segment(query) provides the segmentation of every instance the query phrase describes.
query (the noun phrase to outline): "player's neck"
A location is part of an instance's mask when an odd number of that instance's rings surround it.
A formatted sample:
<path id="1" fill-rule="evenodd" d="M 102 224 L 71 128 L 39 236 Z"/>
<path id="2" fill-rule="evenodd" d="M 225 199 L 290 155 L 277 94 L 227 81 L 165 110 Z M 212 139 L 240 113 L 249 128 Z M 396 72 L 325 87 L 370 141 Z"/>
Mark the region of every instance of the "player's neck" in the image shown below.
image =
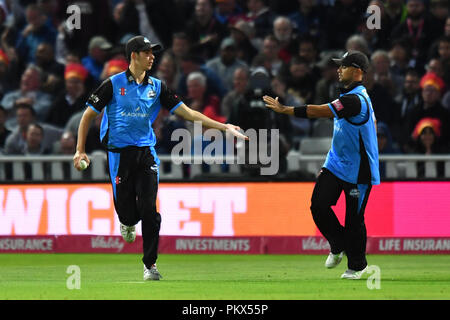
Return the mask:
<path id="1" fill-rule="evenodd" d="M 138 84 L 142 83 L 143 82 L 145 77 L 146 71 L 139 68 L 138 68 L 135 64 L 131 63 L 129 69 L 133 77 Z"/>

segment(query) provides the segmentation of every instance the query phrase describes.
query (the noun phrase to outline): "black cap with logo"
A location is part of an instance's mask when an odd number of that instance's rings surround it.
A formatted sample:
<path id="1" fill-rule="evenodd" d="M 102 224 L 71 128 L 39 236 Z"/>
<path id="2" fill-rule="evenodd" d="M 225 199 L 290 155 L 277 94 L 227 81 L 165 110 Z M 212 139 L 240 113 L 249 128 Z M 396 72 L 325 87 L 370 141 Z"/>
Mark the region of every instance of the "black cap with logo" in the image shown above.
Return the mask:
<path id="1" fill-rule="evenodd" d="M 152 44 L 146 37 L 142 36 L 136 36 L 132 38 L 126 43 L 126 55 L 128 60 L 130 61 L 131 59 L 131 53 L 134 52 L 139 52 L 146 51 L 152 49 L 154 53 L 155 52 L 160 51 L 163 47 L 159 44 Z"/>
<path id="2" fill-rule="evenodd" d="M 343 57 L 340 59 L 332 59 L 336 64 L 340 66 L 353 67 L 361 69 L 363 72 L 367 72 L 369 68 L 370 64 L 368 59 L 366 55 L 363 53 L 359 51 L 351 51 L 346 53 L 345 53 Z"/>

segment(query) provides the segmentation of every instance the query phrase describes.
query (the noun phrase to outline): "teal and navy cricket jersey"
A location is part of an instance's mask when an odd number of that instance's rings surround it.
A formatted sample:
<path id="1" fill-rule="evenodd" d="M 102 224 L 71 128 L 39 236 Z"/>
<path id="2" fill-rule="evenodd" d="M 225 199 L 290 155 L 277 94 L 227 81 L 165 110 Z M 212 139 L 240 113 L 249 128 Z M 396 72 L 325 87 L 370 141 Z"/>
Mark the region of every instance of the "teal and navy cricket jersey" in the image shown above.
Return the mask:
<path id="1" fill-rule="evenodd" d="M 152 128 L 152 124 L 162 107 L 173 113 L 182 103 L 178 96 L 175 94 L 160 80 L 149 76 L 148 70 L 142 84 L 137 84 L 129 69 L 113 76 L 104 81 L 93 93 L 88 100 L 86 104 L 96 112 L 99 113 L 106 107 L 102 120 L 100 132 L 100 139 L 109 151 L 115 151 L 128 146 L 132 146 L 143 147 L 148 146 L 153 148 L 156 143 L 156 138 Z"/>
<path id="2" fill-rule="evenodd" d="M 364 86 L 359 82 L 344 91 L 339 98 L 327 104 L 335 116 L 334 121 L 334 130 L 331 149 L 328 153 L 324 166 L 340 179 L 355 184 L 369 184 L 376 185 L 380 183 L 378 150 L 378 146 L 375 122 L 375 116 L 370 99 Z"/>

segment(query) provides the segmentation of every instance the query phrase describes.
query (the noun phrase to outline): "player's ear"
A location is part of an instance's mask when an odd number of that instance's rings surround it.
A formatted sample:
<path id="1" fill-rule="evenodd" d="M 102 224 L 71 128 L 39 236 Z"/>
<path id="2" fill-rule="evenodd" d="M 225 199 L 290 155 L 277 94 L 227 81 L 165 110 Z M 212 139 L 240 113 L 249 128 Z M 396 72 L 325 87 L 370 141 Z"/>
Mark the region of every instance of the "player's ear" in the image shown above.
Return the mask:
<path id="1" fill-rule="evenodd" d="M 135 52 L 131 52 L 130 57 L 130 64 L 132 60 L 136 59 L 136 54 L 138 53 Z"/>

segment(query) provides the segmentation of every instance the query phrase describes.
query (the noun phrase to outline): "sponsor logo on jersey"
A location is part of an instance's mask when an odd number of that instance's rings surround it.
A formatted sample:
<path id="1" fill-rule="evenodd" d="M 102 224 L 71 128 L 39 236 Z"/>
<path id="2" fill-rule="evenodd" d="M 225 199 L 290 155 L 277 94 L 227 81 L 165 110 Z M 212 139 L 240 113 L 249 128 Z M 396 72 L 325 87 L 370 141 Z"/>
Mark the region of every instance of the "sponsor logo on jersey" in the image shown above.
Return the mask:
<path id="1" fill-rule="evenodd" d="M 349 194 L 351 197 L 358 198 L 360 197 L 360 192 L 359 190 L 355 188 L 355 189 L 350 190 Z"/>
<path id="2" fill-rule="evenodd" d="M 344 107 L 342 103 L 341 103 L 339 99 L 337 99 L 331 102 L 332 106 L 333 105 L 336 110 L 337 111 L 341 111 Z"/>

